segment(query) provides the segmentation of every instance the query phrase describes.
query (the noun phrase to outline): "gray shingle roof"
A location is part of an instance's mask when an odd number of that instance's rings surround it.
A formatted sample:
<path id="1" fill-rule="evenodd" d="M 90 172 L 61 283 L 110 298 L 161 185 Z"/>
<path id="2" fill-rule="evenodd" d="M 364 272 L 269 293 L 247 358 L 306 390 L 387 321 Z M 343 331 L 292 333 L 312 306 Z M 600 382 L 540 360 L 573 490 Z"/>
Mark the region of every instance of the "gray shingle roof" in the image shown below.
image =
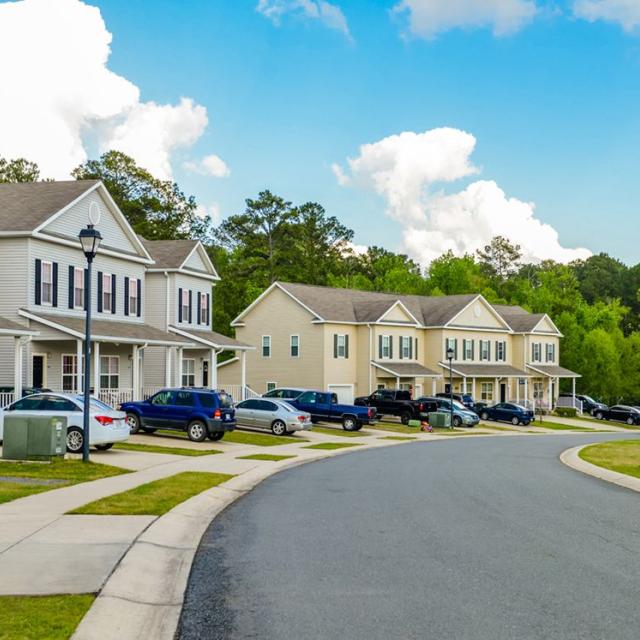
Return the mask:
<path id="1" fill-rule="evenodd" d="M 93 180 L 82 180 L 78 181 L 66 181 L 0 184 L 0 231 L 9 232 L 31 232 L 53 215 L 94 186 L 99 181 Z"/>
<path id="2" fill-rule="evenodd" d="M 515 332 L 525 332 L 532 331 L 544 316 L 542 313 L 534 314 L 528 312 L 520 306 L 500 305 L 492 305 L 496 311 L 500 314 Z"/>
<path id="3" fill-rule="evenodd" d="M 569 378 L 582 377 L 581 375 L 563 367 L 556 365 L 527 364 L 527 367 L 533 371 L 539 371 L 548 376 L 557 377 L 564 377 Z"/>
<path id="4" fill-rule="evenodd" d="M 376 320 L 399 299 L 423 326 L 441 326 L 450 320 L 476 298 L 475 294 L 444 296 L 432 296 L 402 295 L 387 293 L 335 288 L 321 286 L 279 282 L 278 284 L 324 320 L 342 322 L 372 322 Z"/>
<path id="5" fill-rule="evenodd" d="M 453 363 L 452 367 L 454 374 L 459 373 L 466 377 L 529 377 L 533 375 L 510 365 L 502 364 L 469 364 Z M 447 374 L 449 370 L 449 364 L 440 362 L 440 364 Z"/>
<path id="6" fill-rule="evenodd" d="M 371 362 L 374 366 L 384 371 L 388 371 L 396 377 L 441 377 L 442 375 L 418 363 L 400 363 L 394 362 L 392 363 L 384 361 L 385 362 Z"/>
<path id="7" fill-rule="evenodd" d="M 239 341 L 214 331 L 193 330 L 189 328 L 179 327 L 172 327 L 170 329 L 178 330 L 193 336 L 198 339 L 206 341 L 216 348 L 227 348 L 230 350 L 237 347 L 239 350 L 254 349 L 255 347 Z"/>
<path id="8" fill-rule="evenodd" d="M 193 250 L 198 241 L 189 239 L 179 240 L 157 240 L 155 241 L 147 240 L 139 236 L 140 240 L 155 263 L 152 267 L 154 269 L 179 269 L 183 264 Z"/>

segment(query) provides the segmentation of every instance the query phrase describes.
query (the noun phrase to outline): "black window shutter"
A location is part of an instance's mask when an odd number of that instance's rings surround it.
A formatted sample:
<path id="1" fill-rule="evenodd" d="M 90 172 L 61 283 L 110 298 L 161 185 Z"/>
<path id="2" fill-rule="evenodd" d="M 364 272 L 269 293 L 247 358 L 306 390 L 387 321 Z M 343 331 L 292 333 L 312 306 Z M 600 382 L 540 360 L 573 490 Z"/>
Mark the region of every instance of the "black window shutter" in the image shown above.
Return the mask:
<path id="1" fill-rule="evenodd" d="M 349 335 L 345 335 L 345 358 L 349 358 Z"/>
<path id="2" fill-rule="evenodd" d="M 379 339 L 379 358 L 382 359 L 383 357 L 383 338 L 380 334 Z"/>
<path id="3" fill-rule="evenodd" d="M 489 340 L 487 340 L 487 345 L 488 361 L 491 361 L 491 341 Z"/>
<path id="4" fill-rule="evenodd" d="M 471 340 L 471 360 L 474 360 L 475 358 L 475 341 L 473 340 Z"/>
<path id="5" fill-rule="evenodd" d="M 73 294 L 73 290 L 75 286 L 76 274 L 75 267 L 69 265 L 69 283 L 68 287 L 69 295 L 69 309 L 73 309 L 75 300 L 74 301 L 75 296 Z"/>
<path id="6" fill-rule="evenodd" d="M 455 339 L 454 342 L 454 358 L 457 362 L 458 360 L 458 339 Z"/>
<path id="7" fill-rule="evenodd" d="M 338 335 L 336 334 L 335 333 L 333 337 L 334 339 L 334 358 L 337 358 L 338 356 Z"/>
<path id="8" fill-rule="evenodd" d="M 467 340 L 465 339 L 463 339 L 462 344 L 462 360 L 465 361 L 466 359 L 466 350 Z"/>
<path id="9" fill-rule="evenodd" d="M 189 290 L 189 312 L 188 321 L 190 325 L 192 322 L 192 290 Z"/>
<path id="10" fill-rule="evenodd" d="M 180 324 L 183 320 L 182 313 L 182 296 L 183 292 L 182 288 L 178 288 L 178 321 Z"/>
<path id="11" fill-rule="evenodd" d="M 130 284 L 129 277 L 125 277 L 124 282 L 124 315 L 129 317 L 129 290 Z"/>
<path id="12" fill-rule="evenodd" d="M 503 360 L 506 361 L 507 359 L 507 342 L 505 341 L 503 341 Z"/>
<path id="13" fill-rule="evenodd" d="M 36 288 L 35 292 L 36 296 L 36 304 L 42 304 L 42 261 L 40 258 L 36 258 Z"/>
<path id="14" fill-rule="evenodd" d="M 393 341 L 391 336 L 389 336 L 389 359 L 393 359 Z"/>
<path id="15" fill-rule="evenodd" d="M 98 271 L 97 276 L 97 311 L 102 313 L 103 309 L 103 273 L 100 271 Z"/>
<path id="16" fill-rule="evenodd" d="M 201 317 L 200 319 L 201 311 L 201 304 L 202 296 L 201 292 L 197 292 L 197 313 L 196 313 L 198 326 L 201 322 Z"/>
<path id="17" fill-rule="evenodd" d="M 420 358 L 419 357 L 418 344 L 418 338 L 415 338 L 414 340 L 415 354 L 414 354 L 416 359 Z"/>
<path id="18" fill-rule="evenodd" d="M 137 281 L 137 305 L 138 303 L 137 312 L 137 316 L 141 318 L 142 300 L 142 282 L 140 278 L 138 278 Z"/>
<path id="19" fill-rule="evenodd" d="M 414 354 L 413 353 L 413 342 L 411 339 L 411 337 L 406 338 L 409 340 L 409 359 L 413 359 Z"/>
<path id="20" fill-rule="evenodd" d="M 58 263 L 53 261 L 52 266 L 52 307 L 58 307 Z"/>
<path id="21" fill-rule="evenodd" d="M 403 342 L 404 338 L 405 337 L 401 336 L 399 338 L 399 359 L 403 359 Z M 391 339 L 392 341 L 392 336 Z"/>
<path id="22" fill-rule="evenodd" d="M 116 291 L 116 275 L 114 274 L 113 273 L 111 277 L 112 281 L 112 297 L 111 310 L 112 314 L 116 314 L 116 302 L 117 298 Z"/>
<path id="23" fill-rule="evenodd" d="M 206 294 L 207 298 L 206 306 L 207 312 L 207 326 L 210 327 L 211 325 L 210 301 L 210 294 L 208 293 Z"/>

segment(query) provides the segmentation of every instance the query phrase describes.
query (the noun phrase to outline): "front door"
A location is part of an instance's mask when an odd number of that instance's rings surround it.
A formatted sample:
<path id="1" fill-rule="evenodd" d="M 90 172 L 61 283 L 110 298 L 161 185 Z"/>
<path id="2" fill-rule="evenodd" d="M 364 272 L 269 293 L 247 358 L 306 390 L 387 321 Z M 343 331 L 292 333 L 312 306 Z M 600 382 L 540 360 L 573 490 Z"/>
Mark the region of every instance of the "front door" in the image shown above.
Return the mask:
<path id="1" fill-rule="evenodd" d="M 507 392 L 507 387 L 506 383 L 501 383 L 500 386 L 500 402 L 504 403 L 508 399 L 506 398 Z"/>
<path id="2" fill-rule="evenodd" d="M 208 388 L 209 384 L 209 362 L 207 361 L 203 361 L 202 370 L 202 385 L 204 388 Z"/>
<path id="3" fill-rule="evenodd" d="M 32 357 L 32 387 L 39 389 L 44 388 L 45 382 L 45 362 L 46 356 L 43 354 L 34 354 Z"/>

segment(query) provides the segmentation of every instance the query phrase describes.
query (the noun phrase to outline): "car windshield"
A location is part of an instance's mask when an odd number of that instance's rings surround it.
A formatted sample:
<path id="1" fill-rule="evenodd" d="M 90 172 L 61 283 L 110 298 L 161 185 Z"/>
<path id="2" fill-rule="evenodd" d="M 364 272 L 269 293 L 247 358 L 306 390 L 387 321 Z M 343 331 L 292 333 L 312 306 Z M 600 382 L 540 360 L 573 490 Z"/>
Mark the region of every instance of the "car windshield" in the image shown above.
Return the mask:
<path id="1" fill-rule="evenodd" d="M 224 408 L 228 408 L 233 406 L 233 401 L 232 397 L 228 394 L 221 392 L 219 395 L 220 406 Z"/>
<path id="2" fill-rule="evenodd" d="M 597 403 L 592 397 L 588 396 L 584 395 L 586 396 L 583 396 L 584 400 L 593 404 L 597 404 Z"/>
<path id="3" fill-rule="evenodd" d="M 114 411 L 113 407 L 112 407 L 96 398 L 92 397 L 90 399 L 90 405 L 92 409 L 102 411 Z M 75 400 L 79 402 L 80 404 L 84 405 L 84 397 L 80 395 L 75 396 Z"/>
<path id="4" fill-rule="evenodd" d="M 453 401 L 454 408 L 459 410 L 466 411 L 467 411 L 467 407 L 466 407 L 460 402 L 456 400 Z"/>

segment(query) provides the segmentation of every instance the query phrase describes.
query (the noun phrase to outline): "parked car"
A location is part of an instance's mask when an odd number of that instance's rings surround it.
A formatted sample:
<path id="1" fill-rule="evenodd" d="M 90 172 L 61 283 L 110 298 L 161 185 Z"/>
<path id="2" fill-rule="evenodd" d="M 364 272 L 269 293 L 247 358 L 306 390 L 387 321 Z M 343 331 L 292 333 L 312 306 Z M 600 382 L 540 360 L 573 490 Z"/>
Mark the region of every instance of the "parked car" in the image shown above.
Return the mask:
<path id="1" fill-rule="evenodd" d="M 528 426 L 535 418 L 534 412 L 520 405 L 512 403 L 498 403 L 494 405 L 486 407 L 480 411 L 480 416 L 482 420 L 489 420 L 510 422 L 514 425 L 521 425 Z"/>
<path id="2" fill-rule="evenodd" d="M 436 410 L 433 402 L 429 403 L 421 402 L 417 400 L 412 400 L 410 392 L 406 390 L 386 389 L 380 389 L 367 396 L 360 397 L 356 398 L 354 404 L 360 406 L 375 407 L 378 418 L 380 418 L 384 415 L 390 415 L 399 417 L 402 423 L 406 425 L 412 419 L 419 420 L 427 418 L 429 412 Z"/>
<path id="3" fill-rule="evenodd" d="M 3 440 L 4 417 L 9 415 L 58 417 L 67 417 L 67 436 L 66 441 L 67 451 L 71 453 L 82 453 L 84 438 L 83 420 L 84 414 L 84 400 L 83 395 L 50 393 L 29 395 L 16 401 L 0 411 L 0 440 Z M 91 398 L 90 407 L 90 445 L 94 446 L 99 450 L 109 450 L 114 443 L 126 440 L 130 434 L 126 421 L 126 415 L 95 398 Z"/>
<path id="4" fill-rule="evenodd" d="M 287 388 L 277 388 L 263 394 L 262 397 L 268 398 L 283 399 L 294 399 L 301 395 L 304 392 L 310 389 L 297 388 L 289 387 Z"/>
<path id="5" fill-rule="evenodd" d="M 201 442 L 206 438 L 216 441 L 222 439 L 225 432 L 233 430 L 236 425 L 235 412 L 231 395 L 209 389 L 191 388 L 177 388 L 175 389 L 163 389 L 144 401 L 123 403 L 120 408 L 126 412 L 126 420 L 132 434 L 136 433 L 141 429 L 147 433 L 152 433 L 159 429 L 186 431 L 189 439 L 195 442 Z"/>
<path id="6" fill-rule="evenodd" d="M 375 424 L 376 420 L 376 409 L 372 407 L 339 404 L 336 393 L 317 391 L 306 391 L 298 397 L 288 401 L 294 408 L 310 413 L 313 422 L 322 421 L 340 422 L 345 431 L 356 431 L 366 424 Z"/>
<path id="7" fill-rule="evenodd" d="M 477 401 L 472 408 L 473 412 L 480 416 L 482 412 L 482 410 L 489 406 L 490 405 L 486 402 L 482 401 Z"/>
<path id="8" fill-rule="evenodd" d="M 241 402 L 236 405 L 236 420 L 238 424 L 255 428 L 270 430 L 275 435 L 279 436 L 292 433 L 299 430 L 306 430 L 312 427 L 311 414 L 297 409 L 284 400 L 253 398 Z"/>
<path id="9" fill-rule="evenodd" d="M 453 404 L 453 413 L 452 422 L 454 427 L 472 427 L 479 423 L 479 419 L 478 415 L 454 399 Z M 448 398 L 436 397 L 419 398 L 419 402 L 430 403 L 435 403 L 437 412 L 451 412 L 451 403 Z"/>
<path id="10" fill-rule="evenodd" d="M 472 395 L 464 393 L 465 394 L 461 394 L 453 393 L 453 399 L 461 404 L 467 408 L 473 410 L 476 403 Z M 445 392 L 441 392 L 435 394 L 437 398 L 441 398 L 450 399 L 451 394 Z"/>
<path id="11" fill-rule="evenodd" d="M 606 410 L 597 409 L 594 415 L 597 419 L 602 420 L 625 422 L 629 425 L 640 425 L 640 409 L 635 407 L 624 405 L 615 405 Z"/>
<path id="12" fill-rule="evenodd" d="M 599 410 L 604 412 L 609 409 L 608 405 L 602 403 L 595 400 L 591 397 L 587 395 L 580 394 L 576 394 L 575 398 L 582 402 L 583 412 L 593 415 Z M 565 398 L 573 398 L 573 393 L 560 393 L 560 397 Z"/>

